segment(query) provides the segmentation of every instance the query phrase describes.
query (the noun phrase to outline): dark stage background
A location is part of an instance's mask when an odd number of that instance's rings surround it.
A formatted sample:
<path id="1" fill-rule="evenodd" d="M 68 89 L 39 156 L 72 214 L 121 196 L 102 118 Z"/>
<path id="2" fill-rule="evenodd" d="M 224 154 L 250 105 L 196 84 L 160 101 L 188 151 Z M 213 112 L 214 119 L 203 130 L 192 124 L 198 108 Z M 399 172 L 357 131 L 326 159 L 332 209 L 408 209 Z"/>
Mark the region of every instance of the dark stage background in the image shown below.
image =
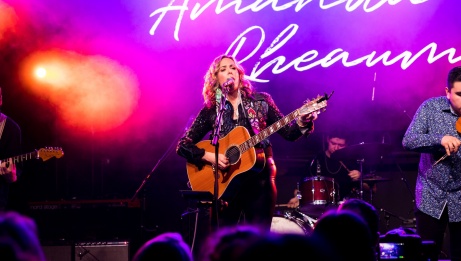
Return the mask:
<path id="1" fill-rule="evenodd" d="M 3 91 L 3 112 L 16 120 L 22 128 L 24 153 L 46 147 L 60 147 L 65 153 L 63 157 L 25 162 L 23 175 L 13 187 L 12 196 L 13 208 L 37 216 L 43 236 L 52 239 L 92 240 L 98 237 L 130 237 L 133 230 L 148 237 L 164 231 L 190 231 L 190 221 L 180 217 L 189 206 L 179 191 L 187 188 L 185 161 L 175 154 L 175 144 L 203 104 L 201 92 L 205 72 L 213 58 L 223 53 L 235 55 L 258 90 L 270 92 L 283 113 L 289 113 L 302 105 L 305 100 L 334 91 L 326 109 L 317 119 L 314 135 L 294 143 L 286 142 L 276 135 L 271 136 L 278 168 L 279 203 L 284 204 L 292 195 L 292 191 L 314 154 L 322 149 L 322 138 L 329 128 L 340 124 L 354 135 L 354 143 L 383 141 L 394 146 L 379 163 L 365 164 L 365 174 L 375 174 L 391 180 L 379 183 L 373 204 L 382 211 L 381 232 L 409 223 L 413 217 L 413 192 L 419 155 L 402 151 L 401 138 L 420 103 L 429 97 L 443 95 L 448 69 L 460 64 L 461 22 L 458 13 L 460 4 L 457 0 L 347 1 L 285 1 L 118 0 L 110 1 L 68 0 L 2 0 L 0 4 L 0 85 Z M 31 202 L 86 202 L 90 200 L 125 200 L 133 198 L 141 199 L 140 207 L 128 208 L 88 210 L 88 204 L 79 212 L 63 211 L 64 218 L 53 218 L 59 211 L 30 210 Z M 83 228 L 94 231 L 93 225 L 101 229 L 100 233 L 88 235 Z M 115 235 L 107 233 L 113 225 L 122 231 Z M 49 233 L 49 222 L 57 231 Z M 73 226 L 78 233 L 65 230 Z M 134 194 L 146 180 L 139 194 Z M 110 227 L 98 226 L 98 222 Z"/>

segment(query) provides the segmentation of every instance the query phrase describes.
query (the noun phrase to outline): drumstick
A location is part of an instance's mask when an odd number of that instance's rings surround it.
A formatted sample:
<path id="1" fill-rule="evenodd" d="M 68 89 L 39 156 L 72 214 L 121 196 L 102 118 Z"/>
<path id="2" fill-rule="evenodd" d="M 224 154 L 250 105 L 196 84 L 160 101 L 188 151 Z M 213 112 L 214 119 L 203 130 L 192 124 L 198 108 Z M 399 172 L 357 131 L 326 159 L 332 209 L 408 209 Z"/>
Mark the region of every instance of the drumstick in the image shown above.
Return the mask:
<path id="1" fill-rule="evenodd" d="M 434 166 L 439 163 L 439 162 L 443 160 L 447 157 L 448 157 L 448 154 L 446 154 L 443 156 L 432 165 L 433 166 Z"/>
<path id="2" fill-rule="evenodd" d="M 347 166 L 341 161 L 339 161 L 342 166 L 349 172 L 351 172 L 351 170 L 347 168 Z"/>
<path id="3" fill-rule="evenodd" d="M 345 164 L 341 161 L 339 161 L 342 166 L 349 172 L 351 172 L 351 170 L 349 170 Z"/>

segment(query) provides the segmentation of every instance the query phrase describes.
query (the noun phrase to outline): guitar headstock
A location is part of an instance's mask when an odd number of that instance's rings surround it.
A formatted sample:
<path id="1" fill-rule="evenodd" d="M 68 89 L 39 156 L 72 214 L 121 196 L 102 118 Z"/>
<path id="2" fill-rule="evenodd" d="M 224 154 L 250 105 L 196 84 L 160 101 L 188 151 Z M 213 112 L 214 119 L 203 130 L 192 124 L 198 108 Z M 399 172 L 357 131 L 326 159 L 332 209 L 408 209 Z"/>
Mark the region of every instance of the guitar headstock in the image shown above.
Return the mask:
<path id="1" fill-rule="evenodd" d="M 62 148 L 57 148 L 45 147 L 47 148 L 42 148 L 38 150 L 37 151 L 37 158 L 41 158 L 44 162 L 45 161 L 53 157 L 59 158 L 63 156 L 64 154 Z"/>
<path id="2" fill-rule="evenodd" d="M 304 115 L 309 114 L 315 112 L 320 113 L 326 110 L 327 102 L 334 92 L 333 91 L 330 95 L 326 94 L 322 96 L 318 95 L 315 99 L 311 100 L 307 100 L 304 104 L 299 110 L 300 115 Z"/>

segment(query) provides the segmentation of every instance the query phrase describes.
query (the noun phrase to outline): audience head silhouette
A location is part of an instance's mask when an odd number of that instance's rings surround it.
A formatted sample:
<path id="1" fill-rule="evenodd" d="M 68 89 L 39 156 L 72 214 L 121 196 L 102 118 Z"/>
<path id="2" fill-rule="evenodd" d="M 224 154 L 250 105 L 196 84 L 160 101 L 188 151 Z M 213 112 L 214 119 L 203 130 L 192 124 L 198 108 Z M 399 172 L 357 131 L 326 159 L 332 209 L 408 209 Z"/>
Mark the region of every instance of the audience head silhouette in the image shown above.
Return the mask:
<path id="1" fill-rule="evenodd" d="M 360 199 L 353 198 L 345 201 L 338 207 L 338 211 L 342 211 L 345 210 L 353 212 L 361 216 L 368 225 L 374 243 L 378 246 L 380 233 L 379 232 L 379 216 L 378 212 L 374 206 L 369 203 L 365 201 Z"/>
<path id="2" fill-rule="evenodd" d="M 309 260 L 324 261 L 337 261 L 336 256 L 326 248 L 326 244 L 319 240 L 315 240 L 306 235 L 290 233 L 275 233 L 261 230 L 259 227 L 248 225 L 229 227 L 223 227 L 207 238 L 207 242 L 203 247 L 203 256 L 198 260 L 203 261 L 242 261 L 265 260 L 293 260 L 298 259 L 301 250 Z"/>
<path id="3" fill-rule="evenodd" d="M 180 234 L 176 232 L 166 232 L 155 237 L 145 243 L 141 246 L 133 257 L 132 261 L 152 261 L 154 260 L 159 261 L 193 261 L 190 246 L 185 242 Z"/>
<path id="4" fill-rule="evenodd" d="M 244 250 L 240 256 L 239 261 L 266 260 L 298 260 L 301 252 L 304 260 L 327 261 L 336 261 L 338 259 L 334 252 L 330 251 L 325 243 L 319 240 L 315 240 L 311 237 L 306 235 L 289 233 L 285 234 L 277 234 L 273 233 L 252 243 Z"/>
<path id="5" fill-rule="evenodd" d="M 239 259 L 244 250 L 255 242 L 264 238 L 268 234 L 262 231 L 259 227 L 248 225 L 237 225 L 235 226 L 228 226 L 222 227 L 207 237 L 200 254 L 199 261 L 235 261 Z"/>
<path id="6" fill-rule="evenodd" d="M 10 211 L 0 213 L 0 259 L 4 261 L 45 261 L 45 256 L 39 240 L 36 224 L 33 219 L 15 212 Z"/>
<path id="7" fill-rule="evenodd" d="M 340 258 L 337 260 L 368 260 L 372 261 L 376 260 L 375 245 L 373 244 L 371 234 L 367 224 L 360 216 L 353 212 L 344 210 L 342 211 L 333 211 L 327 212 L 319 218 L 315 225 L 314 230 L 311 236 L 326 243 L 326 246 Z"/>

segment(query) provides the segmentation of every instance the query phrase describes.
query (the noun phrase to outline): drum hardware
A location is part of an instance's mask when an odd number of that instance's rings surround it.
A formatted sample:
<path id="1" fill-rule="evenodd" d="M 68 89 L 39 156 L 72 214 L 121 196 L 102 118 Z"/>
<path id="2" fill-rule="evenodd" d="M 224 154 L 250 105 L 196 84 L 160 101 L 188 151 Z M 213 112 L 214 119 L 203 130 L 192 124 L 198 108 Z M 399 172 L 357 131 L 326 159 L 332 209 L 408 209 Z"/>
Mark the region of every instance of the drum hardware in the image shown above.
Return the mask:
<path id="1" fill-rule="evenodd" d="M 287 233 L 292 234 L 310 235 L 313 230 L 314 219 L 310 218 L 303 214 L 297 211 L 286 211 L 282 214 L 275 214 L 272 220 L 271 228 L 271 232 L 284 234 Z"/>
<path id="2" fill-rule="evenodd" d="M 344 160 L 356 160 L 360 167 L 360 172 L 363 174 L 363 166 L 365 162 L 376 163 L 383 158 L 383 156 L 389 153 L 392 148 L 392 144 L 380 143 L 365 143 L 364 142 L 346 147 L 336 151 L 331 154 L 331 158 L 339 161 Z M 360 199 L 363 199 L 363 175 L 360 175 Z"/>
<path id="3" fill-rule="evenodd" d="M 319 162 L 317 158 L 317 163 L 316 170 L 317 176 L 321 176 L 321 167 Z"/>
<path id="4" fill-rule="evenodd" d="M 388 178 L 383 178 L 374 174 L 368 174 L 363 176 L 363 181 L 371 184 L 381 182 L 388 181 L 392 180 Z"/>
<path id="5" fill-rule="evenodd" d="M 402 227 L 416 228 L 416 220 L 415 218 L 407 219 L 403 217 L 397 215 L 393 213 L 381 208 L 379 212 L 383 212 L 385 217 L 386 223 L 386 230 L 389 230 L 389 222 L 391 217 L 393 217 L 399 219 L 401 222 L 402 220 Z"/>
<path id="6" fill-rule="evenodd" d="M 373 188 L 375 184 L 381 182 L 389 181 L 392 179 L 387 178 L 383 178 L 374 174 L 368 174 L 363 176 L 363 182 L 368 184 L 370 188 L 370 203 L 373 204 Z"/>
<path id="7" fill-rule="evenodd" d="M 297 182 L 297 185 L 296 196 L 300 202 L 301 198 L 302 200 L 302 195 L 300 189 L 299 182 Z"/>
<path id="8" fill-rule="evenodd" d="M 306 221 L 313 230 L 315 225 L 315 224 L 317 221 L 316 219 L 312 218 L 305 214 L 301 212 L 297 211 L 298 214 L 301 215 L 305 223 Z"/>

